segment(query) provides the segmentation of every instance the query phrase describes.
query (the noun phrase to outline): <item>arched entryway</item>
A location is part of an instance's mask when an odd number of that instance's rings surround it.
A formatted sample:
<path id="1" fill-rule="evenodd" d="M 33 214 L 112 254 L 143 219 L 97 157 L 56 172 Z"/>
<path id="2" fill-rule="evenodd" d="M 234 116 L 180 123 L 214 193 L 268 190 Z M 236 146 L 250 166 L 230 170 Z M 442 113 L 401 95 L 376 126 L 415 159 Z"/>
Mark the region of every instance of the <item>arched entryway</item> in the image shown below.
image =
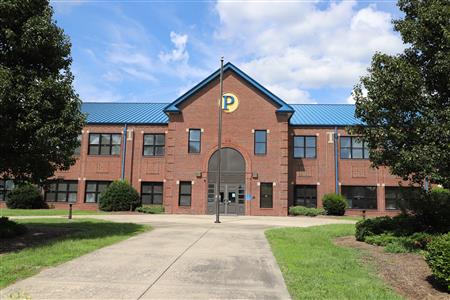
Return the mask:
<path id="1" fill-rule="evenodd" d="M 221 193 L 220 210 L 220 214 L 230 214 L 245 215 L 245 161 L 240 152 L 232 148 L 222 148 L 221 171 L 221 178 L 220 195 Z M 215 151 L 209 160 L 208 165 L 208 213 L 212 214 L 216 212 L 215 199 L 218 172 L 217 171 L 218 151 Z"/>

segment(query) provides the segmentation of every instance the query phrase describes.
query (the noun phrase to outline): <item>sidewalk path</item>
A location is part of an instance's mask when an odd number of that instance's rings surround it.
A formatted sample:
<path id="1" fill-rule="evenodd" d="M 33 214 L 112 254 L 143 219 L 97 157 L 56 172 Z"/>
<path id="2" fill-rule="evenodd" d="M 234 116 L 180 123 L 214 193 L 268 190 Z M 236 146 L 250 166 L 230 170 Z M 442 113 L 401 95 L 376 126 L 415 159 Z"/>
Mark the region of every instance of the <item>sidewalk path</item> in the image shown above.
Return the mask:
<path id="1" fill-rule="evenodd" d="M 160 215 L 97 215 L 95 216 L 75 216 L 76 219 L 90 217 L 113 221 L 151 224 L 155 230 L 133 237 L 127 240 L 98 250 L 53 268 L 49 268 L 32 277 L 16 283 L 0 291 L 0 298 L 5 299 L 12 293 L 19 292 L 34 299 L 290 299 L 280 270 L 264 235 L 264 230 L 271 227 L 298 226 L 302 227 L 334 223 L 353 223 L 355 222 L 321 218 L 263 217 L 222 217 L 222 224 L 213 224 L 214 216 Z"/>

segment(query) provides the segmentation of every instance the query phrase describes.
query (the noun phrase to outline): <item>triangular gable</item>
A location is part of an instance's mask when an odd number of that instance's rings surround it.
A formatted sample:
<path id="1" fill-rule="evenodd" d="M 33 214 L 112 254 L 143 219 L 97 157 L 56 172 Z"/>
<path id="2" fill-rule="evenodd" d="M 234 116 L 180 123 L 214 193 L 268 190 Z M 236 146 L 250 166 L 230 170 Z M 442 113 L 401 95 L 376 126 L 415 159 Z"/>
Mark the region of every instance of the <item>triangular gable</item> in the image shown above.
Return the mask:
<path id="1" fill-rule="evenodd" d="M 266 96 L 272 101 L 279 107 L 275 112 L 282 113 L 293 113 L 294 109 L 289 105 L 285 102 L 279 98 L 256 81 L 231 63 L 227 62 L 224 66 L 224 73 L 228 70 L 232 70 L 241 77 Z M 187 92 L 171 103 L 164 108 L 164 113 L 176 113 L 180 112 L 179 105 L 197 92 L 202 88 L 220 76 L 220 69 L 219 69 L 213 73 L 206 78 Z"/>

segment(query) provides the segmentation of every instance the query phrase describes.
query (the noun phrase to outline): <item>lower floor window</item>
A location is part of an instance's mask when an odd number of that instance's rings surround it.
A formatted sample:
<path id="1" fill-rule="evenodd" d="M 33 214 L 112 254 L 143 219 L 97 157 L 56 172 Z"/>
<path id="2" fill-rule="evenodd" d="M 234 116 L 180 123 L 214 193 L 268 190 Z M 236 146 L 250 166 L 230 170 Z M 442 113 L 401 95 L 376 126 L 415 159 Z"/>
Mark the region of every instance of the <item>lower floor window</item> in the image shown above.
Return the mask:
<path id="1" fill-rule="evenodd" d="M 110 183 L 110 181 L 88 181 L 86 182 L 85 197 L 85 202 L 88 203 L 97 203 L 99 199 L 100 194 L 107 188 Z"/>
<path id="2" fill-rule="evenodd" d="M 192 182 L 191 184 L 191 181 L 181 181 L 179 184 L 179 206 L 191 206 Z"/>
<path id="3" fill-rule="evenodd" d="M 161 182 L 142 182 L 141 189 L 141 198 L 142 204 L 162 204 L 163 202 L 163 183 Z"/>
<path id="4" fill-rule="evenodd" d="M 260 186 L 260 207 L 263 208 L 273 208 L 273 183 L 261 183 Z"/>
<path id="5" fill-rule="evenodd" d="M 76 202 L 77 199 L 78 181 L 73 181 L 64 180 L 60 181 L 52 181 L 49 186 L 45 192 L 45 201 L 52 202 Z"/>
<path id="6" fill-rule="evenodd" d="M 6 201 L 7 199 L 7 195 L 14 187 L 14 182 L 11 180 L 4 179 L 0 179 L 0 201 Z"/>
<path id="7" fill-rule="evenodd" d="M 386 210 L 394 210 L 402 208 L 408 208 L 408 200 L 413 198 L 417 198 L 420 192 L 420 188 L 412 187 L 385 187 L 385 206 Z"/>
<path id="8" fill-rule="evenodd" d="M 377 190 L 376 186 L 341 186 L 341 194 L 347 198 L 349 208 L 356 209 L 377 209 Z"/>
<path id="9" fill-rule="evenodd" d="M 317 207 L 317 186 L 315 185 L 297 185 L 295 186 L 294 197 L 294 206 L 298 206 L 298 205 L 302 206 L 311 207 Z"/>

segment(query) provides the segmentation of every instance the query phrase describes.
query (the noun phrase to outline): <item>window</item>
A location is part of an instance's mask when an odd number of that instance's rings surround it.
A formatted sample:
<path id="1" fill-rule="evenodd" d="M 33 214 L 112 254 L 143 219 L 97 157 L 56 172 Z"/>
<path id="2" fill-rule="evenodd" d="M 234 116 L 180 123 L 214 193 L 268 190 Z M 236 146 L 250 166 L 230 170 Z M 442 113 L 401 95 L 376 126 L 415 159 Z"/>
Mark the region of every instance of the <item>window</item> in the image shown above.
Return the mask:
<path id="1" fill-rule="evenodd" d="M 340 140 L 340 155 L 341 159 L 368 159 L 369 157 L 369 152 L 368 148 L 367 143 L 361 140 L 359 139 L 361 138 L 354 136 L 356 137 L 341 137 Z"/>
<path id="2" fill-rule="evenodd" d="M 254 137 L 254 153 L 257 155 L 265 155 L 267 152 L 267 131 L 265 130 L 255 130 Z"/>
<path id="3" fill-rule="evenodd" d="M 385 206 L 386 210 L 394 210 L 399 209 L 403 207 L 407 208 L 407 199 L 410 199 L 418 197 L 420 192 L 420 188 L 410 187 L 402 187 L 396 186 L 398 187 L 385 187 Z"/>
<path id="4" fill-rule="evenodd" d="M 192 187 L 192 183 L 189 181 L 181 181 L 179 184 L 179 206 L 191 206 L 191 199 Z"/>
<path id="5" fill-rule="evenodd" d="M 45 192 L 45 201 L 50 202 L 76 202 L 77 198 L 78 181 L 54 181 L 50 183 L 48 188 Z"/>
<path id="6" fill-rule="evenodd" d="M 273 208 L 273 183 L 261 183 L 260 186 L 260 208 Z"/>
<path id="7" fill-rule="evenodd" d="M 201 130 L 199 129 L 189 129 L 189 138 L 188 153 L 200 153 L 201 147 Z"/>
<path id="8" fill-rule="evenodd" d="M 144 134 L 144 138 L 143 155 L 146 156 L 163 156 L 165 152 L 165 134 Z"/>
<path id="9" fill-rule="evenodd" d="M 85 202 L 88 203 L 97 203 L 100 195 L 108 186 L 111 183 L 108 181 L 87 181 L 86 183 L 85 198 Z"/>
<path id="10" fill-rule="evenodd" d="M 88 155 L 120 155 L 121 138 L 121 134 L 106 134 L 91 133 L 89 136 L 89 142 Z"/>
<path id="11" fill-rule="evenodd" d="M 341 186 L 341 193 L 348 199 L 349 208 L 356 209 L 377 209 L 377 190 L 375 186 Z"/>
<path id="12" fill-rule="evenodd" d="M 161 182 L 142 182 L 141 187 L 141 196 L 142 204 L 162 204 L 163 202 L 163 183 Z"/>
<path id="13" fill-rule="evenodd" d="M 77 140 L 79 144 L 80 145 L 76 147 L 74 151 L 74 155 L 76 155 L 76 156 L 80 155 L 81 146 L 82 136 L 80 133 L 77 138 Z"/>
<path id="14" fill-rule="evenodd" d="M 6 201 L 7 199 L 7 193 L 11 191 L 14 187 L 14 182 L 11 180 L 4 179 L 0 179 L 0 201 Z"/>
<path id="15" fill-rule="evenodd" d="M 294 204 L 295 206 L 299 205 L 309 207 L 317 207 L 317 186 L 313 185 L 296 185 L 295 188 L 294 200 Z"/>
<path id="16" fill-rule="evenodd" d="M 316 136 L 294 136 L 294 158 L 316 158 Z"/>

